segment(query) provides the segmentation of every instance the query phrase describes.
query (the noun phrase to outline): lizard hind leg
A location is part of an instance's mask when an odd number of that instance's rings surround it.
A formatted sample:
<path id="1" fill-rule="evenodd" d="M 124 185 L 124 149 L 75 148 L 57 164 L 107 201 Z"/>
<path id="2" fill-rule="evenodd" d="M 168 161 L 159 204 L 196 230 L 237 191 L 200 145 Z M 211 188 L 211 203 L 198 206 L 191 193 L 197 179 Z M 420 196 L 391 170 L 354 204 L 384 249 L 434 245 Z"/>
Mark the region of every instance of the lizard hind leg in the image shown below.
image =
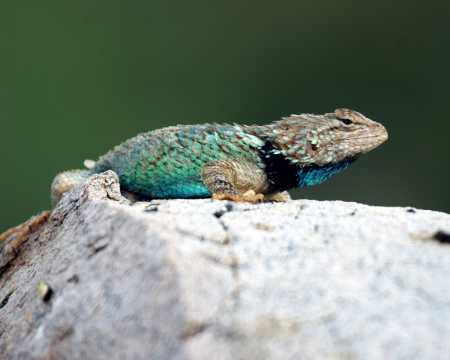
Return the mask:
<path id="1" fill-rule="evenodd" d="M 249 202 L 254 203 L 264 201 L 264 192 L 268 187 L 267 178 L 264 171 L 258 165 L 242 160 L 224 160 L 205 165 L 202 171 L 202 180 L 212 194 L 212 198 L 218 200 L 230 200 L 240 202 Z"/>

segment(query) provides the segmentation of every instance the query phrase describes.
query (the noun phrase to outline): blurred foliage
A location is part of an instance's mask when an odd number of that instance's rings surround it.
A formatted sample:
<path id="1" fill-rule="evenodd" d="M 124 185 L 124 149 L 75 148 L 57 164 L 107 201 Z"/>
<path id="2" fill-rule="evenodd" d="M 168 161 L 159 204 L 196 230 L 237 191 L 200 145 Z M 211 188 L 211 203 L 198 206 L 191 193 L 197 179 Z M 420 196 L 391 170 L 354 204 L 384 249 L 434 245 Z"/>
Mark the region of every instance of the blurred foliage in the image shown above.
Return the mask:
<path id="1" fill-rule="evenodd" d="M 1 208 L 0 229 L 16 224 L 41 209 L 49 207 L 49 185 L 54 175 L 65 169 L 81 167 L 84 159 L 97 157 L 114 145 L 140 132 L 178 123 L 217 122 L 262 123 L 278 119 L 283 115 L 302 112 L 325 113 L 342 106 L 353 108 L 386 125 L 390 133 L 389 142 L 361 159 L 347 172 L 320 186 L 295 192 L 296 197 L 320 199 L 338 199 L 390 206 L 409 206 L 450 211 L 450 177 L 449 162 L 450 104 L 449 100 L 450 68 L 450 2 L 329 0 L 319 1 L 222 1 L 86 1 L 4 1 L 0 6 L 0 75 L 1 167 L 0 190 Z"/>

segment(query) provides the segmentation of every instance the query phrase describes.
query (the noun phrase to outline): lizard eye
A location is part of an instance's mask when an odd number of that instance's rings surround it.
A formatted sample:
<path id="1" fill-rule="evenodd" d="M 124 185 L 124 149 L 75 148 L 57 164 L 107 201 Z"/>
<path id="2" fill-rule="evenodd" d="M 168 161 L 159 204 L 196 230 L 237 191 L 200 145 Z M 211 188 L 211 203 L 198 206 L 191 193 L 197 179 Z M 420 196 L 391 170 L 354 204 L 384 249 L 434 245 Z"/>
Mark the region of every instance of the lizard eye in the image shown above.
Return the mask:
<path id="1" fill-rule="evenodd" d="M 349 125 L 353 123 L 351 119 L 347 118 L 336 118 L 340 121 L 346 125 Z"/>

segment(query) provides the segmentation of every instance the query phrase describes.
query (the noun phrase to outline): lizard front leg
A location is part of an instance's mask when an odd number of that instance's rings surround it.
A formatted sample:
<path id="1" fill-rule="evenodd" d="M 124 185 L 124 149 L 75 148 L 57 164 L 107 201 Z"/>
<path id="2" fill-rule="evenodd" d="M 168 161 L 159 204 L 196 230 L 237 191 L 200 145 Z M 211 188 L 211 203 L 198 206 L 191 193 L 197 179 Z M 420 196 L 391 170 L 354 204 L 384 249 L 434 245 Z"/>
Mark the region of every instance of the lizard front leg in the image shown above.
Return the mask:
<path id="1" fill-rule="evenodd" d="M 280 202 L 286 202 L 292 199 L 287 191 L 281 191 L 283 192 L 278 192 L 272 193 L 265 195 L 264 199 L 265 201 Z"/>
<path id="2" fill-rule="evenodd" d="M 263 169 L 257 165 L 243 160 L 224 160 L 205 165 L 202 172 L 202 180 L 212 194 L 212 199 L 223 200 L 227 200 L 256 203 L 264 200 L 264 193 L 268 188 L 268 184 L 267 177 Z"/>

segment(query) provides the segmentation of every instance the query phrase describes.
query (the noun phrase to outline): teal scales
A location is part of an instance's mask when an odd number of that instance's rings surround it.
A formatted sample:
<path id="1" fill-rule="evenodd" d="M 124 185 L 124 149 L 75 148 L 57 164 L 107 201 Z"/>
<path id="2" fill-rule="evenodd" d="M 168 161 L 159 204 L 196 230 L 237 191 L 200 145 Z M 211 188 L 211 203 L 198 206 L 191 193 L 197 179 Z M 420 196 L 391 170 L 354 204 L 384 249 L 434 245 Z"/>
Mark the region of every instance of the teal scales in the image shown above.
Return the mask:
<path id="1" fill-rule="evenodd" d="M 201 175 L 204 165 L 217 161 L 238 159 L 263 165 L 259 155 L 259 151 L 264 142 L 256 136 L 246 133 L 239 125 L 229 125 L 205 124 L 203 125 L 189 125 L 165 128 L 141 134 L 123 143 L 99 159 L 93 171 L 97 173 L 107 170 L 113 170 L 118 174 L 121 185 L 127 190 L 149 198 L 202 198 L 212 196 L 202 180 Z"/>

